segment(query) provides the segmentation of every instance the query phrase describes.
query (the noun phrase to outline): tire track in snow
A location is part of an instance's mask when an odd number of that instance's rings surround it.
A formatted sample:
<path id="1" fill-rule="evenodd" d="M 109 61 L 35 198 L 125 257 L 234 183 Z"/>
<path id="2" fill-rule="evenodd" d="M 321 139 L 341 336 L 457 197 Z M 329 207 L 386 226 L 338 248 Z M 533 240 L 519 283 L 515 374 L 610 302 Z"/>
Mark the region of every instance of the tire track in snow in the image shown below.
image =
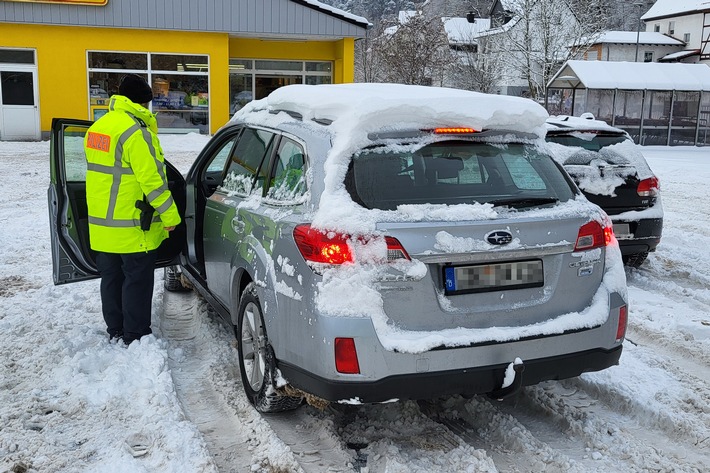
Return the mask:
<path id="1" fill-rule="evenodd" d="M 314 423 L 313 409 L 305 406 L 295 411 L 270 415 L 258 413 L 251 405 L 244 394 L 238 369 L 238 355 L 234 338 L 216 316 L 209 316 L 209 306 L 194 293 L 176 293 L 164 291 L 164 312 L 158 324 L 158 331 L 169 340 L 169 362 L 178 397 L 186 415 L 200 430 L 219 470 L 230 473 L 283 471 L 308 473 L 335 472 L 353 472 L 353 455 L 343 448 L 336 436 L 323 435 L 326 430 Z"/>

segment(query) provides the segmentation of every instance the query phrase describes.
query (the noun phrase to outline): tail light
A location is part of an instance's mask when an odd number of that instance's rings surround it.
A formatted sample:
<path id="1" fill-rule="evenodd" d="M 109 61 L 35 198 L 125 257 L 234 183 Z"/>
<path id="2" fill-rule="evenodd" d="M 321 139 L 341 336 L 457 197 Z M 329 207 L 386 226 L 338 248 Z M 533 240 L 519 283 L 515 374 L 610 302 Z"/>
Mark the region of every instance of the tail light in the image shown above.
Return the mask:
<path id="1" fill-rule="evenodd" d="M 308 262 L 337 265 L 354 262 L 353 250 L 348 242 L 351 236 L 334 232 L 325 232 L 313 228 L 307 224 L 297 226 L 294 230 L 294 239 L 299 250 L 304 258 Z M 410 260 L 409 255 L 399 241 L 395 237 L 386 236 L 385 240 L 387 247 L 387 262 L 403 259 Z M 367 245 L 365 239 L 359 237 L 358 242 Z"/>
<path id="2" fill-rule="evenodd" d="M 336 369 L 339 373 L 350 374 L 359 374 L 360 372 L 356 348 L 354 343 L 354 339 L 350 338 L 335 338 L 334 346 L 335 348 L 335 363 Z"/>
<path id="3" fill-rule="evenodd" d="M 335 264 L 337 265 L 345 263 L 353 262 L 353 255 L 347 241 L 349 236 L 332 232 L 325 233 L 319 230 L 314 229 L 309 225 L 299 225 L 294 230 L 294 239 L 299 250 L 306 261 L 316 263 Z"/>
<path id="4" fill-rule="evenodd" d="M 660 184 L 656 176 L 640 181 L 637 187 L 637 194 L 642 197 L 654 197 L 658 195 L 660 188 Z"/>
<path id="5" fill-rule="evenodd" d="M 613 227 L 609 224 L 603 225 L 596 221 L 592 221 L 587 223 L 580 228 L 576 242 L 574 251 L 583 251 L 607 246 L 614 240 Z"/>
<path id="6" fill-rule="evenodd" d="M 626 305 L 624 305 L 619 308 L 619 317 L 617 330 L 616 337 L 617 342 L 621 341 L 625 336 L 628 320 L 628 309 Z"/>

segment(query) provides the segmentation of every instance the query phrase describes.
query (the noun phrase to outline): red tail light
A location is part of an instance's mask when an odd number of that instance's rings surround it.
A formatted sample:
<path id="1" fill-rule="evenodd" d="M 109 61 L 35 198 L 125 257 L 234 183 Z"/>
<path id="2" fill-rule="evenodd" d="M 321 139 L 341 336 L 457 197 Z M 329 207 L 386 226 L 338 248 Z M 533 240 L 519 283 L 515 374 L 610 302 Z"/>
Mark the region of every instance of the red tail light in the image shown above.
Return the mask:
<path id="1" fill-rule="evenodd" d="M 628 310 L 626 305 L 619 307 L 619 318 L 617 331 L 616 336 L 616 341 L 618 342 L 622 340 L 625 336 L 628 320 Z"/>
<path id="2" fill-rule="evenodd" d="M 658 195 L 660 188 L 660 183 L 656 177 L 653 177 L 640 181 L 637 187 L 637 194 L 642 197 L 654 197 Z"/>
<path id="3" fill-rule="evenodd" d="M 387 257 L 388 263 L 399 259 L 404 259 L 411 260 L 408 254 L 400 242 L 394 237 L 386 236 L 385 238 L 387 246 Z"/>
<path id="4" fill-rule="evenodd" d="M 335 264 L 341 264 L 353 261 L 352 252 L 347 241 L 349 236 L 332 232 L 327 233 L 314 229 L 309 225 L 299 225 L 294 230 L 294 238 L 298 248 L 306 261 L 318 263 Z"/>
<path id="5" fill-rule="evenodd" d="M 354 339 L 350 338 L 335 338 L 334 347 L 335 345 L 335 363 L 336 369 L 339 373 L 350 374 L 359 374 L 360 372 L 356 348 L 354 343 Z"/>
<path id="6" fill-rule="evenodd" d="M 354 262 L 353 251 L 348 243 L 351 236 L 334 232 L 325 232 L 312 228 L 309 224 L 298 225 L 294 230 L 294 239 L 298 248 L 305 260 L 309 262 L 331 264 L 336 265 Z M 387 247 L 387 261 L 391 262 L 400 259 L 410 259 L 405 249 L 396 238 L 385 236 Z M 357 241 L 364 242 L 363 238 Z"/>
<path id="7" fill-rule="evenodd" d="M 579 231 L 574 251 L 582 251 L 607 246 L 614 240 L 613 227 L 610 225 L 601 226 L 603 225 L 596 221 L 591 221 L 581 227 Z"/>

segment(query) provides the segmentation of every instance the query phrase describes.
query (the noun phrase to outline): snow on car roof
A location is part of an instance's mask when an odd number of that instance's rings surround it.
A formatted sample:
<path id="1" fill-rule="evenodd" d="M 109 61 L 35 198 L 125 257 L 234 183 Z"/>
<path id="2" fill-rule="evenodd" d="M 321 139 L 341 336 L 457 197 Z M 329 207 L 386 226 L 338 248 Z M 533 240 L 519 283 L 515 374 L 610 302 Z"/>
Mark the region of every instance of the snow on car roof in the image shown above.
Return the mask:
<path id="1" fill-rule="evenodd" d="M 557 130 L 561 129 L 572 130 L 590 131 L 593 130 L 606 131 L 620 133 L 624 133 L 624 131 L 618 128 L 610 126 L 604 121 L 595 119 L 593 115 L 586 113 L 578 117 L 563 115 L 549 117 L 546 121 L 547 130 Z"/>
<path id="2" fill-rule="evenodd" d="M 271 93 L 267 98 L 253 102 L 236 114 L 234 118 L 252 122 L 258 121 L 258 117 L 246 117 L 252 112 L 260 110 L 285 111 L 301 115 L 304 121 L 309 120 L 327 121 L 332 123 L 331 129 L 336 135 L 347 136 L 385 130 L 432 129 L 438 127 L 470 127 L 476 130 L 491 129 L 534 133 L 541 137 L 545 135 L 544 121 L 549 116 L 542 106 L 528 99 L 516 97 L 485 94 L 455 89 L 396 84 L 354 83 L 356 84 L 293 85 L 282 87 Z"/>

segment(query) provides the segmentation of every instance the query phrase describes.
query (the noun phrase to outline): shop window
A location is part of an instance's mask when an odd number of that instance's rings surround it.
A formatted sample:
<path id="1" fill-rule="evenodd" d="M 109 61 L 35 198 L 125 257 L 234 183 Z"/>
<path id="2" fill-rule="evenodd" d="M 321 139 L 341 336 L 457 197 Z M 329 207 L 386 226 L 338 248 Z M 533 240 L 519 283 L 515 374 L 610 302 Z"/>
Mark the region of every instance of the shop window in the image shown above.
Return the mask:
<path id="1" fill-rule="evenodd" d="M 209 133 L 208 55 L 200 55 L 120 53 L 116 52 L 88 52 L 89 78 L 90 118 L 96 119 L 106 112 L 110 96 L 117 94 L 120 82 L 126 73 L 135 73 L 146 79 L 152 86 L 154 97 L 149 107 L 157 115 L 158 127 L 163 130 L 168 129 Z"/>
<path id="2" fill-rule="evenodd" d="M 306 76 L 305 81 L 306 84 L 310 85 L 327 84 L 331 84 L 331 80 L 330 76 Z"/>
<path id="3" fill-rule="evenodd" d="M 332 62 L 306 62 L 305 67 L 306 72 L 323 72 L 332 73 Z"/>
<path id="4" fill-rule="evenodd" d="M 285 71 L 303 71 L 303 61 L 287 61 L 255 60 L 255 69 L 260 70 L 265 70 L 274 71 L 278 70 Z"/>
<path id="5" fill-rule="evenodd" d="M 21 64 L 35 64 L 34 52 L 33 50 L 0 49 L 0 63 Z"/>
<path id="6" fill-rule="evenodd" d="M 88 52 L 88 63 L 90 69 L 124 69 L 146 71 L 148 68 L 148 54 L 109 52 Z"/>
<path id="7" fill-rule="evenodd" d="M 232 115 L 242 108 L 253 99 L 252 80 L 252 74 L 240 74 L 230 73 L 230 96 L 232 99 L 230 103 L 230 115 Z"/>
<path id="8" fill-rule="evenodd" d="M 171 128 L 192 129 L 197 128 L 202 132 L 207 132 L 209 99 L 208 88 L 208 77 L 204 75 L 152 74 L 152 85 L 154 96 L 152 103 L 152 110 L 157 113 L 158 128 Z"/>
<path id="9" fill-rule="evenodd" d="M 208 72 L 208 56 L 166 55 L 153 54 L 151 57 L 151 69 L 157 71 L 201 72 Z"/>
<path id="10" fill-rule="evenodd" d="M 329 61 L 295 61 L 273 60 L 255 60 L 232 58 L 229 63 L 230 73 L 230 114 L 235 113 L 251 100 L 264 98 L 270 93 L 280 87 L 293 84 L 304 84 L 315 85 L 332 83 L 333 63 Z"/>

